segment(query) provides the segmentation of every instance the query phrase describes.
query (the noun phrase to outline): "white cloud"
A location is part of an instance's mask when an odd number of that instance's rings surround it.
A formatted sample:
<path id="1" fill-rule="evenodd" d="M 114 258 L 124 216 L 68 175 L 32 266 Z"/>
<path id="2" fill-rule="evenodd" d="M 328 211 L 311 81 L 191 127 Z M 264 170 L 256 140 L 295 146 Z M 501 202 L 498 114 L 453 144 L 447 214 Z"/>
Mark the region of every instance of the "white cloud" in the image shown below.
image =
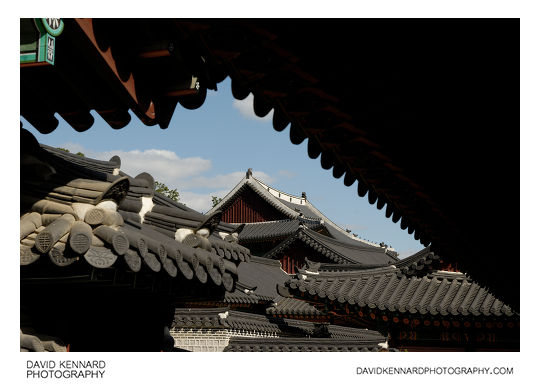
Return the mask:
<path id="1" fill-rule="evenodd" d="M 83 153 L 88 157 L 103 160 L 108 160 L 115 155 L 119 156 L 121 160 L 121 170 L 131 176 L 135 176 L 142 172 L 146 172 L 152 175 L 154 179 L 162 182 L 172 187 L 178 188 L 182 180 L 193 177 L 211 169 L 212 165 L 211 160 L 198 157 L 191 157 L 181 158 L 173 151 L 157 149 L 137 150 L 126 151 L 116 150 L 97 152 L 84 148 L 80 145 L 75 143 L 67 143 L 61 146 L 66 148 L 73 152 L 79 151 Z"/>
<path id="2" fill-rule="evenodd" d="M 211 196 L 222 198 L 239 182 L 245 177 L 245 171 L 235 171 L 225 174 L 212 175 L 212 160 L 199 157 L 192 157 L 182 158 L 172 151 L 157 149 L 123 151 L 117 150 L 98 152 L 87 149 L 76 143 L 65 143 L 59 147 L 67 148 L 71 152 L 82 152 L 88 157 L 103 160 L 108 160 L 115 155 L 119 156 L 121 160 L 121 170 L 131 176 L 135 176 L 142 172 L 146 172 L 152 175 L 154 179 L 166 184 L 169 188 L 178 190 L 180 194 L 180 201 L 197 211 L 206 212 L 212 207 Z M 268 184 L 275 182 L 275 178 L 262 171 L 252 171 L 255 177 Z"/>
<path id="3" fill-rule="evenodd" d="M 68 150 L 72 153 L 76 153 L 81 152 L 87 156 L 91 156 L 86 152 L 87 150 L 81 145 L 77 143 L 70 142 L 66 142 L 66 143 L 58 147 L 63 148 L 64 148 Z"/>
<path id="4" fill-rule="evenodd" d="M 271 121 L 273 114 L 272 109 L 265 117 L 261 118 L 255 115 L 253 108 L 253 101 L 254 99 L 253 94 L 250 93 L 245 99 L 241 100 L 233 100 L 233 107 L 239 111 L 242 116 L 248 119 L 262 121 Z"/>
<path id="5" fill-rule="evenodd" d="M 209 176 L 198 176 L 185 181 L 183 185 L 185 189 L 186 188 L 225 188 L 232 189 L 244 176 L 246 172 L 238 171 L 227 174 L 216 175 L 208 177 Z"/>
<path id="6" fill-rule="evenodd" d="M 111 151 L 100 153 L 103 157 L 108 159 L 117 154 L 121 160 L 121 170 L 130 175 L 134 176 L 144 171 L 150 173 L 155 179 L 167 184 L 172 184 L 177 182 L 182 179 L 192 177 L 210 169 L 211 167 L 211 160 L 198 157 L 181 158 L 172 151 L 164 150 L 151 149 L 142 151 L 138 150 L 127 151 Z"/>
<path id="7" fill-rule="evenodd" d="M 277 179 L 273 177 L 264 172 L 255 170 L 255 171 L 252 172 L 254 177 L 267 184 L 271 184 L 275 182 L 276 180 Z"/>
<path id="8" fill-rule="evenodd" d="M 180 195 L 180 200 L 188 206 L 193 209 L 203 213 L 207 212 L 212 206 L 212 201 L 211 197 L 215 196 L 219 198 L 223 198 L 230 190 L 219 190 L 214 192 L 206 193 L 198 193 L 191 191 L 182 191 Z"/>

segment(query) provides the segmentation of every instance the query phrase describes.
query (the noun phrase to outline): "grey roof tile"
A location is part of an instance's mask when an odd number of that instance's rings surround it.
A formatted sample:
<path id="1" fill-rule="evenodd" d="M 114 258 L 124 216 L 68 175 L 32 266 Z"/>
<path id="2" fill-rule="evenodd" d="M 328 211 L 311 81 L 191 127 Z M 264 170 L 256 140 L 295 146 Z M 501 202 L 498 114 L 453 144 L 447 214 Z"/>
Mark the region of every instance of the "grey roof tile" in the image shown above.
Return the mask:
<path id="1" fill-rule="evenodd" d="M 387 283 L 386 278 L 385 276 L 381 276 L 377 281 L 377 282 L 375 286 L 369 295 L 366 301 L 366 304 L 370 307 L 374 308 L 378 305 L 377 301 L 380 297 Z"/>
<path id="2" fill-rule="evenodd" d="M 414 313 L 418 312 L 418 305 L 423 297 L 428 287 L 429 287 L 430 281 L 425 275 L 419 282 L 417 287 L 409 302 L 405 305 L 405 309 L 409 312 Z"/>
<path id="3" fill-rule="evenodd" d="M 473 315 L 478 316 L 481 314 L 480 308 L 480 304 L 482 304 L 488 294 L 488 291 L 484 288 L 483 287 L 479 287 L 479 289 L 475 297 L 467 310 L 467 311 L 472 313 Z"/>
<path id="4" fill-rule="evenodd" d="M 351 279 L 347 277 L 345 281 L 341 286 L 337 292 L 336 297 L 337 301 L 341 303 L 343 303 L 346 301 L 345 297 L 346 293 L 350 290 L 354 283 Z"/>
<path id="5" fill-rule="evenodd" d="M 232 337 L 224 351 L 231 352 L 363 352 L 374 352 L 386 350 L 380 345 L 384 344 L 384 340 L 378 339 L 359 341 L 357 339 L 299 338 L 252 338 Z"/>
<path id="6" fill-rule="evenodd" d="M 366 300 L 369 294 L 370 294 L 370 290 L 374 287 L 376 280 L 380 279 L 382 277 L 379 277 L 375 278 L 375 277 L 371 275 L 367 277 L 367 281 L 363 284 L 361 289 L 360 290 L 360 291 L 356 297 L 356 303 L 363 305 L 367 305 Z"/>
<path id="7" fill-rule="evenodd" d="M 383 248 L 378 248 L 362 244 L 352 244 L 333 239 L 318 233 L 308 228 L 300 227 L 294 234 L 290 236 L 264 255 L 265 258 L 276 258 L 296 241 L 300 241 L 312 248 L 316 252 L 325 256 L 336 263 L 345 264 L 387 265 L 396 261 L 394 257 L 388 255 Z"/>
<path id="8" fill-rule="evenodd" d="M 122 217 L 117 210 L 119 205 L 131 191 L 143 195 L 153 195 L 153 177 L 143 173 L 134 178 L 126 175 L 113 175 L 108 172 L 120 165 L 119 158 L 109 162 L 99 161 L 70 154 L 54 149 L 37 147 L 32 149 L 32 154 L 22 152 L 21 157 L 25 166 L 38 164 L 51 172 L 46 175 L 41 173 L 42 168 L 22 174 L 21 242 L 20 255 L 22 266 L 33 264 L 39 259 L 41 263 L 50 262 L 58 267 L 70 266 L 103 269 L 111 268 L 125 269 L 135 274 L 144 266 L 155 274 L 163 270 L 169 277 L 191 279 L 195 274 L 202 284 L 209 281 L 225 290 L 233 290 L 236 275 L 236 266 L 227 265 L 223 259 L 210 250 L 196 249 L 180 243 L 149 226 Z M 47 175 L 49 184 L 55 185 L 50 191 L 62 191 L 61 195 L 47 196 L 38 201 L 27 195 L 29 190 L 24 188 L 27 181 L 38 182 Z M 250 261 L 249 250 L 239 245 L 215 240 L 213 251 L 227 249 L 236 254 L 238 260 Z M 75 199 L 80 194 L 95 197 L 83 204 L 81 200 Z M 188 217 L 196 214 L 176 207 L 169 209 L 181 211 Z M 98 194 L 89 195 L 86 191 L 94 191 Z M 141 198 L 132 198 L 133 203 Z"/>
<path id="9" fill-rule="evenodd" d="M 436 255 L 427 247 L 412 255 L 406 258 L 390 263 L 403 274 L 410 276 L 416 276 L 421 277 L 427 274 L 433 274 L 433 270 L 440 267 L 439 256 Z M 324 272 L 358 272 L 376 268 L 384 268 L 388 267 L 388 262 L 383 263 L 368 263 L 364 264 L 352 263 L 343 263 L 339 264 L 333 263 L 321 263 L 317 270 Z M 438 272 L 437 275 L 441 277 L 446 274 Z"/>
<path id="10" fill-rule="evenodd" d="M 63 341 L 56 337 L 49 336 L 36 333 L 32 330 L 20 330 L 20 352 L 67 352 L 67 345 Z"/>
<path id="11" fill-rule="evenodd" d="M 439 286 L 438 284 L 438 280 L 437 280 L 431 279 L 433 280 L 430 280 L 429 284 L 424 293 L 417 306 L 418 310 L 420 314 L 427 314 L 428 310 L 429 301 L 434 297 L 437 290 Z"/>
<path id="12" fill-rule="evenodd" d="M 293 234 L 297 231 L 300 224 L 303 224 L 311 229 L 323 227 L 319 221 L 309 221 L 298 219 L 286 219 L 284 220 L 263 222 L 247 223 L 239 235 L 239 242 L 251 242 L 261 240 L 265 240 L 273 238 L 279 238 L 288 236 Z"/>
<path id="13" fill-rule="evenodd" d="M 40 147 L 53 155 L 66 160 L 71 163 L 79 165 L 88 169 L 111 174 L 113 173 L 115 169 L 119 169 L 121 165 L 120 158 L 116 156 L 112 157 L 109 161 L 104 161 L 90 158 L 67 152 L 54 147 L 43 144 L 40 144 Z"/>
<path id="14" fill-rule="evenodd" d="M 336 239 L 341 242 L 353 245 L 370 246 L 370 247 L 384 249 L 379 245 L 353 236 L 341 228 L 322 213 L 305 198 L 297 197 L 277 190 L 265 184 L 250 174 L 249 178 L 246 174 L 246 178 L 242 180 L 223 198 L 221 202 L 210 210 L 207 214 L 211 213 L 218 210 L 225 210 L 244 190 L 248 188 L 252 190 L 273 207 L 282 213 L 290 219 L 297 219 L 301 217 L 310 220 L 322 220 L 329 233 Z M 396 261 L 396 253 L 389 250 L 389 255 L 393 256 Z M 279 196 L 273 195 L 271 191 Z"/>
<path id="15" fill-rule="evenodd" d="M 279 297 L 274 304 L 266 309 L 266 314 L 277 315 L 282 315 L 305 316 L 313 316 L 322 315 L 323 313 L 308 303 L 304 301 L 292 298 Z"/>
<path id="16" fill-rule="evenodd" d="M 484 289 L 463 274 L 446 272 L 438 272 L 419 277 L 402 275 L 400 270 L 390 266 L 385 268 L 378 268 L 345 272 L 313 272 L 300 270 L 297 275 L 286 282 L 292 293 L 302 292 L 312 296 L 317 294 L 321 301 L 347 301 L 352 305 L 402 312 L 439 315 L 446 316 L 467 315 L 471 314 L 488 316 L 517 315 L 513 310 L 488 293 Z"/>
<path id="17" fill-rule="evenodd" d="M 172 326 L 176 328 L 186 327 L 190 328 L 227 329 L 241 331 L 273 333 L 281 338 L 286 337 L 295 337 L 303 339 L 305 337 L 315 338 L 323 336 L 327 339 L 339 339 L 346 338 L 361 344 L 367 341 L 385 342 L 385 337 L 375 331 L 357 328 L 338 326 L 293 319 L 272 317 L 274 313 L 265 315 L 232 310 L 228 307 L 221 307 L 217 308 L 176 308 Z M 302 312 L 298 309 L 297 314 Z M 302 301 L 294 301 L 298 303 Z"/>

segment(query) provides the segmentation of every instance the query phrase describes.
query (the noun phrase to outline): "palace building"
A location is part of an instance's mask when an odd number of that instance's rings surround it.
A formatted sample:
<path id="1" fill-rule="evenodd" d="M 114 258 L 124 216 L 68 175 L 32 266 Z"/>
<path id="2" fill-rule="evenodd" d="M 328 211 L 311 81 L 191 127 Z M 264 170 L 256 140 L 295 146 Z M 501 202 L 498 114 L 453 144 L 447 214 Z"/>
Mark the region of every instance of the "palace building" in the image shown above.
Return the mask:
<path id="1" fill-rule="evenodd" d="M 190 111 L 203 106 L 208 90 L 217 90 L 220 82 L 230 76 L 233 97 L 240 100 L 253 93 L 253 111 L 261 118 L 273 111 L 272 126 L 279 133 L 287 129 L 292 144 L 307 142 L 307 155 L 357 192 L 426 248 L 403 260 L 386 243 L 374 244 L 336 225 L 306 198 L 282 192 L 254 178 L 251 172 L 205 216 L 154 191 L 154 178 L 143 170 L 136 176 L 124 174 L 118 156 L 107 160 L 90 159 L 42 145 L 20 124 L 20 331 L 22 351 L 484 351 L 519 351 L 520 273 L 519 245 L 504 240 L 515 237 L 519 215 L 519 158 L 508 151 L 519 148 L 519 20 L 284 20 L 237 20 L 38 18 L 20 20 L 20 115 L 43 135 L 56 130 L 59 116 L 79 133 L 93 128 L 93 110 L 113 129 L 123 129 L 134 117 L 146 125 L 170 129 L 187 129 L 169 126 L 177 104 Z"/>

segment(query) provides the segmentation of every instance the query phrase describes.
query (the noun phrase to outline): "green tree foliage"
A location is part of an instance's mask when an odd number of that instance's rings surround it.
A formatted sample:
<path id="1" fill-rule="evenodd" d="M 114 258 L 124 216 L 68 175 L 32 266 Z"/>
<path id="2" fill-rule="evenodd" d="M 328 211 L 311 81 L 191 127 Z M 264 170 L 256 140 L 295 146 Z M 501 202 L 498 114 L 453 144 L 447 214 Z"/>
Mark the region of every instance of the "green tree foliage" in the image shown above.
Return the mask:
<path id="1" fill-rule="evenodd" d="M 58 149 L 65 152 L 70 153 L 70 151 L 68 149 L 64 148 L 57 147 L 57 149 Z M 84 158 L 85 154 L 81 152 L 77 152 L 76 155 L 83 156 Z"/>
<path id="2" fill-rule="evenodd" d="M 177 189 L 171 189 L 163 183 L 158 181 L 155 181 L 155 191 L 164 195 L 173 200 L 177 202 L 181 202 L 180 201 L 179 193 Z"/>
<path id="3" fill-rule="evenodd" d="M 216 196 L 213 196 L 211 197 L 212 201 L 212 207 L 214 207 L 222 201 L 222 198 L 220 198 Z"/>

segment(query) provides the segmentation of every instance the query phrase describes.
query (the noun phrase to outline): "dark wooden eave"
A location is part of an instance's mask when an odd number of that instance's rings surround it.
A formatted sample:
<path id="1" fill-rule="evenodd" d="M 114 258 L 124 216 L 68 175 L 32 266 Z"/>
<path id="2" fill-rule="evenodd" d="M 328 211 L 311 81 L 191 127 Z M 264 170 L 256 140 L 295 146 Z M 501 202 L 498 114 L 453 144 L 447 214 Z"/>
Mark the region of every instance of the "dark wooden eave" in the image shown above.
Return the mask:
<path id="1" fill-rule="evenodd" d="M 515 309 L 519 309 L 519 279 L 518 210 L 511 207 L 519 198 L 518 132 L 519 124 L 519 19 L 490 20 L 285 20 L 156 20 L 91 20 L 98 49 L 91 50 L 81 21 L 67 20 L 64 32 L 57 40 L 57 60 L 54 69 L 46 67 L 21 68 L 21 115 L 43 132 L 51 131 L 56 125 L 53 114 L 57 112 L 77 130 L 87 129 L 94 123 L 89 111 L 94 108 L 114 128 L 124 127 L 129 120 L 129 108 L 145 123 L 167 126 L 177 101 L 181 101 L 188 80 L 194 75 L 201 79 L 202 89 L 212 88 L 227 75 L 231 77 L 233 97 L 243 100 L 250 92 L 254 94 L 254 112 L 263 117 L 273 109 L 273 126 L 279 132 L 289 127 L 290 142 L 298 144 L 308 139 L 308 156 L 316 159 L 337 178 L 344 176 L 345 186 L 355 185 L 360 196 L 365 196 L 389 217 L 447 261 L 458 262 L 459 267 Z M 173 44 L 163 70 L 156 71 L 159 54 L 169 42 Z M 102 60 L 108 49 L 118 71 L 116 82 L 112 65 L 104 66 Z M 137 99 L 125 86 L 133 76 Z M 183 104 L 194 109 L 201 103 L 200 99 Z M 154 106 L 155 118 L 148 115 L 151 102 Z M 140 31 L 141 40 L 133 38 L 133 31 Z M 506 285 L 509 276 L 515 284 Z M 172 83 L 166 76 L 177 76 Z"/>

